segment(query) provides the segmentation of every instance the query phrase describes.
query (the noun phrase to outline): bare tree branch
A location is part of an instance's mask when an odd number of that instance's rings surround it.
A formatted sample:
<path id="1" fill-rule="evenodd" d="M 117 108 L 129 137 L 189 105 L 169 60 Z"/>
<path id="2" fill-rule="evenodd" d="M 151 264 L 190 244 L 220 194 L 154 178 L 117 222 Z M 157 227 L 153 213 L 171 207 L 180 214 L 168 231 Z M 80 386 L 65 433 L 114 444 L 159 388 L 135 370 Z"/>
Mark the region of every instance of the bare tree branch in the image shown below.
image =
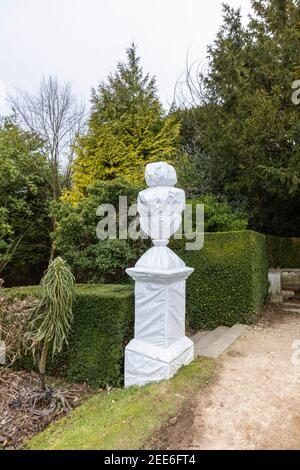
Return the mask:
<path id="1" fill-rule="evenodd" d="M 188 50 L 186 57 L 186 65 L 185 69 L 180 76 L 175 85 L 173 102 L 178 109 L 189 109 L 193 107 L 202 106 L 208 103 L 209 99 L 205 86 L 205 80 L 209 64 L 200 60 L 196 60 L 190 63 L 189 54 Z"/>
<path id="2" fill-rule="evenodd" d="M 33 133 L 39 136 L 44 142 L 43 150 L 48 160 L 51 170 L 51 186 L 54 200 L 57 200 L 64 188 L 70 184 L 71 169 L 71 165 L 74 155 L 74 145 L 78 136 L 82 131 L 85 124 L 85 108 L 83 104 L 78 103 L 77 97 L 73 94 L 70 83 L 60 84 L 55 77 L 50 76 L 43 79 L 37 94 L 33 95 L 23 90 L 16 89 L 15 95 L 9 95 L 8 100 L 18 117 L 22 126 Z"/>
<path id="3" fill-rule="evenodd" d="M 85 109 L 84 105 L 78 102 L 77 97 L 73 94 L 70 83 L 60 84 L 55 77 L 50 76 L 42 79 L 38 92 L 35 95 L 23 90 L 16 89 L 15 95 L 8 96 L 8 101 L 12 107 L 18 118 L 22 127 L 38 136 L 42 140 L 43 144 L 42 149 L 48 161 L 51 175 L 49 183 L 52 191 L 52 199 L 57 202 L 64 188 L 70 187 L 72 160 L 73 162 L 75 144 L 79 135 L 83 130 L 85 123 Z M 55 244 L 53 241 L 51 249 L 50 261 L 54 258 L 55 250 Z M 55 218 L 51 218 L 54 233 L 57 226 Z"/>

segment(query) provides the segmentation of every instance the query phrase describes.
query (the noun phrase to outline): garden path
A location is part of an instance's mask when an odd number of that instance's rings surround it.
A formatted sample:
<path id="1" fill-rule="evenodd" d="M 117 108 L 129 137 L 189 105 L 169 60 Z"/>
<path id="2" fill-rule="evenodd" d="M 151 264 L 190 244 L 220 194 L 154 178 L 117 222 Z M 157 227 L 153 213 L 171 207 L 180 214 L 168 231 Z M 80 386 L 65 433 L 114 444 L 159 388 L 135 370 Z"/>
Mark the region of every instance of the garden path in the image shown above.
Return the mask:
<path id="1" fill-rule="evenodd" d="M 229 449 L 300 449 L 300 314 L 287 313 L 274 307 L 261 322 L 248 328 L 243 334 L 217 361 L 217 371 L 215 380 L 212 384 L 199 391 L 189 410 L 185 409 L 168 434 L 167 449 Z M 298 346 L 299 354 L 293 347 Z M 292 357 L 297 364 L 293 364 Z M 298 340 L 299 344 L 293 343 Z"/>

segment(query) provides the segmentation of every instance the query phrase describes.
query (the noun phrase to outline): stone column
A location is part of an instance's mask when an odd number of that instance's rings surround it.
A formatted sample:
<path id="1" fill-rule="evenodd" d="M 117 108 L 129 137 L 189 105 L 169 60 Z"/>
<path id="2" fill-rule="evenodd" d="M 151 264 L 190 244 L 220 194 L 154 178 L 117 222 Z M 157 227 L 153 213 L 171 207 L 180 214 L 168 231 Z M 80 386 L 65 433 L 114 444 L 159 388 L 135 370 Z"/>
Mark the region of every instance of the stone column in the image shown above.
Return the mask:
<path id="1" fill-rule="evenodd" d="M 281 276 L 281 270 L 279 269 L 273 269 L 275 270 L 270 270 L 268 274 L 269 286 L 269 290 L 270 302 L 275 303 L 282 303 L 283 299 L 282 293 Z"/>
<path id="2" fill-rule="evenodd" d="M 151 236 L 154 246 L 143 255 L 134 268 L 126 269 L 127 274 L 135 280 L 135 321 L 134 338 L 127 346 L 125 350 L 125 387 L 136 385 L 144 385 L 150 382 L 155 382 L 172 377 L 181 366 L 192 362 L 194 354 L 193 342 L 185 336 L 185 284 L 188 277 L 193 271 L 171 250 L 167 246 L 169 238 L 179 227 L 181 222 L 181 215 L 185 205 L 185 195 L 183 191 L 174 187 L 176 183 L 176 174 L 173 167 L 164 163 L 147 164 L 145 176 L 149 188 L 139 194 L 138 205 L 141 227 L 144 232 Z"/>

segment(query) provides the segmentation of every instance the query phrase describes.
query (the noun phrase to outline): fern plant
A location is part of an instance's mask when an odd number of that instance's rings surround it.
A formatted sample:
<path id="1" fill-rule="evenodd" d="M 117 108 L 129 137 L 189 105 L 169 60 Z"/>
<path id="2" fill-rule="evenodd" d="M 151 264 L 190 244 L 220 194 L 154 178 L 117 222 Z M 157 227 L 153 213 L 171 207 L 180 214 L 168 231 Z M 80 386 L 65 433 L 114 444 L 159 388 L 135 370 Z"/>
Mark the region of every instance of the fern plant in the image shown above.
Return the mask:
<path id="1" fill-rule="evenodd" d="M 38 362 L 41 387 L 44 391 L 46 387 L 45 379 L 47 358 L 50 347 L 52 349 L 52 357 L 61 351 L 65 343 L 68 344 L 68 335 L 70 331 L 73 319 L 73 314 L 72 309 L 75 292 L 75 279 L 68 264 L 62 258 L 58 257 L 51 262 L 40 284 L 41 289 L 40 298 L 33 312 L 29 326 L 29 330 L 25 337 L 25 341 L 28 347 L 33 350 L 34 355 L 38 349 L 40 353 Z"/>

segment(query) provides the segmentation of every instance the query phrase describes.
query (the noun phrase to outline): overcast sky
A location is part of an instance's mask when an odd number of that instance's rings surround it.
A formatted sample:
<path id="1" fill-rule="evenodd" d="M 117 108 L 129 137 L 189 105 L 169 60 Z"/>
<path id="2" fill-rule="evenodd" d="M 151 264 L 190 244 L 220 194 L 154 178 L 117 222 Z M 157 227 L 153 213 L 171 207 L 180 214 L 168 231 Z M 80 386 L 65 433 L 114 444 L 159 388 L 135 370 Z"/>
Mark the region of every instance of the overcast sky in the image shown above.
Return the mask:
<path id="1" fill-rule="evenodd" d="M 165 106 L 171 102 L 175 84 L 185 66 L 187 50 L 191 61 L 197 59 L 205 62 L 207 45 L 212 42 L 222 21 L 222 0 L 217 0 L 0 0 L 0 114 L 8 113 L 8 109 L 5 103 L 5 94 L 14 86 L 34 91 L 43 75 L 53 74 L 63 81 L 71 80 L 74 90 L 88 102 L 91 89 L 107 76 L 108 72 L 113 71 L 118 61 L 125 59 L 125 51 L 132 41 L 136 42 L 144 70 L 157 77 L 159 95 Z M 233 7 L 241 7 L 245 22 L 250 11 L 250 0 L 226 0 Z"/>

